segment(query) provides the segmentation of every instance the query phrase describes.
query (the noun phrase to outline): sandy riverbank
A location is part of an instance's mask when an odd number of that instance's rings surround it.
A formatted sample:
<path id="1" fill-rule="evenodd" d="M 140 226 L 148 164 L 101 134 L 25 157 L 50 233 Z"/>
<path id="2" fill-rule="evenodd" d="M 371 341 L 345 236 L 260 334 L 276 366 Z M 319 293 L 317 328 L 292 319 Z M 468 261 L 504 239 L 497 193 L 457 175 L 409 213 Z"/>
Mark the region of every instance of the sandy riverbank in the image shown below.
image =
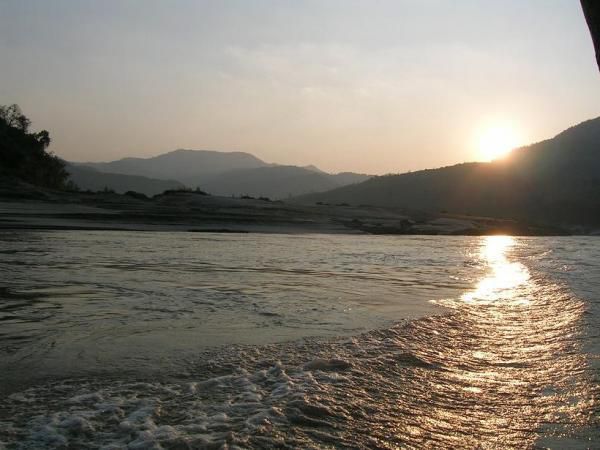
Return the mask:
<path id="1" fill-rule="evenodd" d="M 326 204 L 304 205 L 287 202 L 213 196 L 190 192 L 173 192 L 151 198 L 147 198 L 111 193 L 83 193 L 50 191 L 20 186 L 16 189 L 0 186 L 0 229 L 63 229 L 162 231 L 300 233 L 339 233 L 453 235 L 479 235 L 500 233 L 526 235 L 566 234 L 562 229 L 534 226 L 507 220 L 445 214 L 435 214 L 363 205 L 358 206 L 345 204 L 333 205 Z"/>

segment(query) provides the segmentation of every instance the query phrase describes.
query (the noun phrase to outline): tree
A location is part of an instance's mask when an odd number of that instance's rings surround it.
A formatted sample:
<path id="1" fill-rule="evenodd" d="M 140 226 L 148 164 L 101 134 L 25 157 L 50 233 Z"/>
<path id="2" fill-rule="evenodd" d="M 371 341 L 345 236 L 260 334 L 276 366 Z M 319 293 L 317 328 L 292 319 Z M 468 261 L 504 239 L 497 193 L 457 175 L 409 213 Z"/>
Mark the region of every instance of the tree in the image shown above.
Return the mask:
<path id="1" fill-rule="evenodd" d="M 35 137 L 37 141 L 41 144 L 42 144 L 44 149 L 48 148 L 51 142 L 51 140 L 49 136 L 49 132 L 47 130 L 43 130 L 35 134 Z"/>
<path id="2" fill-rule="evenodd" d="M 9 106 L 0 106 L 0 175 L 15 177 L 32 184 L 58 189 L 65 189 L 68 175 L 63 161 L 55 155 L 47 150 L 51 142 L 49 133 L 45 130 L 35 133 L 29 133 L 31 122 L 22 112 L 18 105 L 14 104 Z"/>
<path id="3" fill-rule="evenodd" d="M 31 122 L 22 112 L 20 108 L 17 104 L 13 104 L 9 106 L 0 106 L 0 119 L 5 121 L 8 126 L 16 128 L 26 133 L 31 123 Z"/>

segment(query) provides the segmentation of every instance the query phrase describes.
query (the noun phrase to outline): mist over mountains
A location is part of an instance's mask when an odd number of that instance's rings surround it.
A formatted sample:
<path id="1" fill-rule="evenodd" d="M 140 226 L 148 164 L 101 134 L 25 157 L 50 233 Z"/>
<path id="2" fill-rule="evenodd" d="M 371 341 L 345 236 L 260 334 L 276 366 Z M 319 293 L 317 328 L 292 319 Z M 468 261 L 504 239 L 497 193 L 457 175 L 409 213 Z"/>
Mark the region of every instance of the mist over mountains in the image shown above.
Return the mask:
<path id="1" fill-rule="evenodd" d="M 278 199 L 310 193 L 328 190 L 369 179 L 368 175 L 351 173 L 329 174 L 313 166 L 300 167 L 269 164 L 248 153 L 240 152 L 223 152 L 203 150 L 190 150 L 181 149 L 149 158 L 124 158 L 116 161 L 97 163 L 71 163 L 68 169 L 74 182 L 82 189 L 98 190 L 106 187 L 119 192 L 134 190 L 149 195 L 153 195 L 167 189 L 173 189 L 185 187 L 198 188 L 216 195 L 239 195 L 262 196 Z"/>
<path id="2" fill-rule="evenodd" d="M 294 200 L 301 203 L 347 203 L 355 205 L 365 204 L 377 206 L 414 209 L 438 213 L 442 212 L 526 220 L 564 225 L 582 224 L 600 226 L 600 117 L 582 123 L 566 130 L 551 139 L 517 149 L 505 158 L 489 163 L 465 163 L 452 166 L 402 174 L 374 177 L 360 184 L 342 187 L 327 192 L 302 196 Z"/>

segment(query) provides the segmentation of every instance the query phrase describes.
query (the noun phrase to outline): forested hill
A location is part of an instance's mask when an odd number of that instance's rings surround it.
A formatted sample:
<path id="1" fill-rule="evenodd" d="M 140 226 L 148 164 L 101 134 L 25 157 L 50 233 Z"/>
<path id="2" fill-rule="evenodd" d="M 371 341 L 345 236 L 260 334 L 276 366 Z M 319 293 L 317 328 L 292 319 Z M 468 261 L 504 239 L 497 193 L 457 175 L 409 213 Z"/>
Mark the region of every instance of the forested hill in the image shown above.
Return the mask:
<path id="1" fill-rule="evenodd" d="M 361 204 L 415 209 L 428 211 L 510 218 L 562 225 L 600 226 L 600 117 L 570 128 L 551 139 L 514 150 L 510 155 L 503 159 L 489 163 L 466 163 L 437 169 L 425 170 L 397 175 L 375 177 L 359 184 L 347 186 L 322 193 L 299 197 L 294 200 L 305 204 L 315 202 Z"/>
<path id="2" fill-rule="evenodd" d="M 34 185 L 57 189 L 63 189 L 66 185 L 68 175 L 61 160 L 53 154 L 47 151 L 51 141 L 48 131 L 30 132 L 31 122 L 22 112 L 18 105 L 14 104 L 9 106 L 0 105 L 0 177 L 17 179 Z"/>

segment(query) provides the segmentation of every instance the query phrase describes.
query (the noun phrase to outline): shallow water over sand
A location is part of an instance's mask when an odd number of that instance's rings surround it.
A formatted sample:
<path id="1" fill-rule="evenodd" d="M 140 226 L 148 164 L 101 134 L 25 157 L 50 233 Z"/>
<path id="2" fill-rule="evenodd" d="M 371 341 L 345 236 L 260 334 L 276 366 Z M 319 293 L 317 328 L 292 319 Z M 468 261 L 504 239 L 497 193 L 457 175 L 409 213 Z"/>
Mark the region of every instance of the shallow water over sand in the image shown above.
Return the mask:
<path id="1" fill-rule="evenodd" d="M 389 324 L 394 320 L 421 316 L 440 310 L 428 300 L 459 295 L 475 281 L 460 239 L 447 240 L 455 253 L 450 265 L 448 248 L 441 248 L 432 238 L 396 239 L 373 239 L 357 236 L 297 235 L 249 235 L 174 233 L 86 232 L 21 232 L 3 235 L 0 239 L 1 298 L 0 371 L 16 371 L 18 380 L 44 372 L 62 376 L 108 370 L 147 371 L 159 365 L 178 364 L 184 356 L 193 358 L 201 349 L 236 343 L 257 344 L 294 340 L 307 336 L 330 336 L 349 335 Z"/>
<path id="2" fill-rule="evenodd" d="M 3 276 L 12 270 L 2 294 L 3 326 L 0 339 L 4 383 L 10 395 L 0 405 L 0 440 L 15 448 L 78 446 L 99 448 L 204 448 L 213 446 L 326 448 L 597 448 L 600 300 L 600 240 L 589 238 L 489 238 L 309 236 L 198 236 L 182 234 L 33 233 L 26 242 L 19 234 L 2 238 Z M 11 377 L 17 369 L 29 379 L 21 388 Z M 35 380 L 34 372 L 42 370 L 51 375 L 43 382 Z M 79 344 L 83 353 L 73 353 Z"/>

